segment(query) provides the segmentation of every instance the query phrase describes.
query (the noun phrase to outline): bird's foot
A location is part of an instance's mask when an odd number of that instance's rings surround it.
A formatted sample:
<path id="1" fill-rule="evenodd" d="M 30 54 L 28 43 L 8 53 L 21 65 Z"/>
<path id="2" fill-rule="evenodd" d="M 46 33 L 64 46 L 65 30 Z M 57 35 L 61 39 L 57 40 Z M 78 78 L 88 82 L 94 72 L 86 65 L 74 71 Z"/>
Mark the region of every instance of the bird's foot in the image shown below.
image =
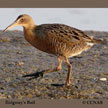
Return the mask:
<path id="1" fill-rule="evenodd" d="M 28 80 L 34 79 L 39 77 L 43 77 L 44 73 L 44 71 L 40 71 L 42 72 L 38 72 L 30 74 L 28 74 L 21 77 L 32 77 Z"/>

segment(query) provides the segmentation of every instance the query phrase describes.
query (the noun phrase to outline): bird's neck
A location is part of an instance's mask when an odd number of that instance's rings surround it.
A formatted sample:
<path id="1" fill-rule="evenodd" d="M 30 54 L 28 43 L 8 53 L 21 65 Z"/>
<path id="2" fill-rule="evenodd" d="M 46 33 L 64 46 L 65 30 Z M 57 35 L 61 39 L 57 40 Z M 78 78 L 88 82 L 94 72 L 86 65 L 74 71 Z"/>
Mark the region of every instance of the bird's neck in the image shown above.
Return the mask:
<path id="1" fill-rule="evenodd" d="M 26 40 L 31 43 L 34 39 L 35 35 L 33 31 L 35 30 L 33 29 L 37 26 L 35 25 L 31 24 L 33 25 L 25 26 L 23 27 L 24 31 L 24 35 Z"/>
<path id="2" fill-rule="evenodd" d="M 33 23 L 28 23 L 30 24 L 26 24 L 23 26 L 25 30 L 33 29 L 33 28 L 37 26 Z"/>

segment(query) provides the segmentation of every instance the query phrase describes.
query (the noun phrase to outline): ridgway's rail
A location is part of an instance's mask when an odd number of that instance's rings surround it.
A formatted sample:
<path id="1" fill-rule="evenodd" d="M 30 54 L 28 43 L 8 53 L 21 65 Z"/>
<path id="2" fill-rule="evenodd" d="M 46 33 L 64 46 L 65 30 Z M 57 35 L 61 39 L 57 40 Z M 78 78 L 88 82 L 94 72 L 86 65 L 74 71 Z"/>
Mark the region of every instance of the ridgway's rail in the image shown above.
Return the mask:
<path id="1" fill-rule="evenodd" d="M 58 64 L 56 68 L 47 70 L 40 72 L 35 73 L 23 76 L 26 77 L 35 76 L 35 78 L 40 76 L 44 76 L 42 75 L 49 72 L 53 72 L 61 70 L 62 66 L 62 61 L 63 61 L 67 64 L 68 68 L 68 72 L 66 81 L 66 85 L 69 86 L 70 84 L 70 76 L 72 69 L 72 67 L 68 59 L 70 57 L 72 57 L 82 53 L 82 52 L 87 50 L 92 47 L 92 46 L 96 44 L 100 44 L 104 42 L 103 41 L 98 39 L 94 39 L 93 36 L 90 36 L 86 34 L 82 31 L 72 27 L 62 24 L 49 24 L 35 25 L 34 21 L 33 20 L 29 15 L 23 14 L 24 15 L 20 15 L 12 24 L 7 27 L 4 31 L 6 31 L 16 26 L 23 26 L 25 39 L 33 46 L 36 48 L 40 50 L 54 55 L 57 56 Z"/>

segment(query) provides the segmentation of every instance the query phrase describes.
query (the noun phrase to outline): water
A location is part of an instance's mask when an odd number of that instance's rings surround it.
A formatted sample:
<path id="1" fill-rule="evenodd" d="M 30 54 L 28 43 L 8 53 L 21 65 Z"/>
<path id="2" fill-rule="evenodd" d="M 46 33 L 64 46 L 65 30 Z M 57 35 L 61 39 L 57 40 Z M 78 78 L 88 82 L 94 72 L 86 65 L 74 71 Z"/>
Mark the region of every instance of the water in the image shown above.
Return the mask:
<path id="1" fill-rule="evenodd" d="M 21 14 L 28 14 L 33 17 L 34 20 L 37 25 L 39 24 L 50 23 L 61 23 L 66 24 L 79 29 L 84 30 L 89 30 L 104 31 L 108 31 L 108 22 L 107 24 L 108 16 L 108 8 L 0 8 L 0 29 L 2 30 L 4 29 L 10 24 Z M 11 30 L 19 29 L 17 30 L 22 30 L 22 27 L 16 27 Z"/>

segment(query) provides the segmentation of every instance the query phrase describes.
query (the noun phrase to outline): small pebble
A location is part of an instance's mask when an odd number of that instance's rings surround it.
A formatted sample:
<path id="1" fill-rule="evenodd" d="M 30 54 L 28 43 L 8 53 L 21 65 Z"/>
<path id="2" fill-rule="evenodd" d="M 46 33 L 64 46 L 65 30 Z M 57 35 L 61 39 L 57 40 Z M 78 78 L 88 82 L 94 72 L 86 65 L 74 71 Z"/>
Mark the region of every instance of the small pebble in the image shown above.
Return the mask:
<path id="1" fill-rule="evenodd" d="M 106 78 L 100 78 L 101 81 L 106 81 L 108 79 Z"/>
<path id="2" fill-rule="evenodd" d="M 24 65 L 24 62 L 19 62 L 18 65 L 20 66 Z"/>

